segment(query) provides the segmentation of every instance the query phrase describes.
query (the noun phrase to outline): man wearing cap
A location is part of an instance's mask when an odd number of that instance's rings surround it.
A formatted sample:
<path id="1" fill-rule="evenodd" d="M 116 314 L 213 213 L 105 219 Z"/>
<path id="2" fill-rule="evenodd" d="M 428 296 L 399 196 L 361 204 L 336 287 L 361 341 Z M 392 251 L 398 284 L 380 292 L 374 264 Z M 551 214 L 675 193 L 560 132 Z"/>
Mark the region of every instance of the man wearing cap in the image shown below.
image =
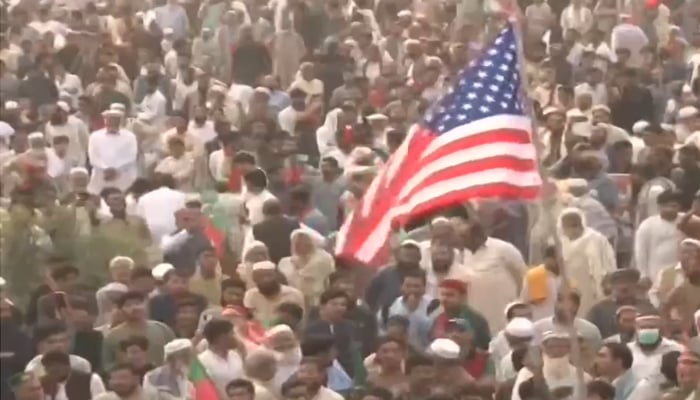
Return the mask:
<path id="1" fill-rule="evenodd" d="M 365 292 L 365 301 L 371 310 L 376 311 L 389 306 L 401 295 L 401 284 L 403 275 L 407 272 L 420 270 L 421 251 L 418 242 L 409 239 L 403 241 L 395 254 L 395 265 L 388 266 L 380 270 L 373 278 Z"/>
<path id="2" fill-rule="evenodd" d="M 256 286 L 248 290 L 245 294 L 243 302 L 246 308 L 250 309 L 257 320 L 266 326 L 271 325 L 275 317 L 275 311 L 280 304 L 287 302 L 293 303 L 303 308 L 305 304 L 304 301 L 304 295 L 298 290 L 290 286 L 281 284 L 275 264 L 269 261 L 261 261 L 253 265 L 253 273 L 252 278 Z"/>
<path id="3" fill-rule="evenodd" d="M 462 366 L 463 360 L 460 346 L 452 340 L 447 338 L 438 338 L 431 343 L 427 350 L 428 355 L 433 358 L 435 369 L 435 386 L 439 386 L 448 393 L 455 394 L 466 385 L 474 382 L 474 377 L 470 376 L 466 369 Z"/>
<path id="4" fill-rule="evenodd" d="M 191 341 L 183 338 L 170 341 L 164 347 L 164 351 L 165 359 L 163 365 L 148 372 L 143 379 L 143 386 L 144 390 L 156 393 L 166 393 L 171 396 L 167 399 L 174 400 L 194 400 L 194 388 L 192 384 L 188 379 L 189 368 L 194 352 Z"/>
<path id="5" fill-rule="evenodd" d="M 541 363 L 542 373 L 544 378 L 550 391 L 561 390 L 568 387 L 573 393 L 573 399 L 581 398 L 582 394 L 579 392 L 585 388 L 578 388 L 577 368 L 571 364 L 570 358 L 571 342 L 569 334 L 564 331 L 556 330 L 545 332 L 542 338 L 541 346 L 542 358 Z M 521 400 L 519 393 L 520 385 L 534 376 L 534 374 L 530 367 L 519 369 L 513 389 L 513 400 Z M 584 382 L 591 379 L 589 375 L 584 372 Z"/>
<path id="6" fill-rule="evenodd" d="M 632 368 L 635 374 L 640 378 L 646 378 L 651 376 L 660 370 L 662 356 L 672 351 L 682 351 L 682 346 L 674 341 L 663 337 L 661 332 L 662 322 L 661 318 L 658 313 L 650 311 L 641 313 L 637 316 L 635 323 L 636 334 L 635 341 L 627 344 L 633 355 L 634 360 Z"/>
<path id="7" fill-rule="evenodd" d="M 302 357 L 302 353 L 299 341 L 294 332 L 288 325 L 280 324 L 271 328 L 266 332 L 263 346 L 276 354 L 277 362 L 277 369 L 273 381 L 274 392 L 278 393 L 283 385 L 297 370 Z"/>
<path id="8" fill-rule="evenodd" d="M 491 358 L 495 362 L 496 372 L 496 378 L 497 382 L 504 382 L 515 378 L 517 374 L 514 355 L 516 351 L 519 352 L 524 350 L 531 344 L 535 334 L 534 325 L 529 319 L 521 317 L 514 317 L 508 324 L 504 330 L 504 336 L 508 346 L 508 351 L 499 354 L 504 354 L 499 357 L 492 353 Z"/>
<path id="9" fill-rule="evenodd" d="M 94 132 L 90 135 L 88 147 L 88 155 L 93 169 L 88 190 L 92 193 L 97 194 L 107 187 L 115 187 L 123 191 L 129 188 L 137 176 L 137 163 L 138 147 L 135 135 L 131 132 L 120 127 L 123 112 L 114 110 L 107 110 L 103 112 L 105 128 Z"/>
<path id="10" fill-rule="evenodd" d="M 679 262 L 660 271 L 653 281 L 653 285 L 649 291 L 649 299 L 657 308 L 667 301 L 672 291 L 683 284 L 687 280 L 686 272 L 692 269 L 690 265 L 700 258 L 700 240 L 687 238 L 680 242 L 679 255 Z"/>
<path id="11" fill-rule="evenodd" d="M 633 306 L 640 311 L 653 310 L 654 306 L 645 298 L 640 300 L 637 295 L 639 287 L 639 283 L 640 275 L 638 270 L 630 268 L 625 269 L 619 269 L 608 274 L 609 281 L 612 292 L 611 296 L 604 299 L 593 305 L 586 316 L 586 319 L 596 325 L 600 331 L 602 337 L 606 338 L 617 333 L 617 313 L 620 307 L 624 305 L 628 305 Z"/>
<path id="12" fill-rule="evenodd" d="M 48 139 L 53 143 L 54 138 L 64 136 L 68 138 L 68 148 L 66 158 L 70 165 L 76 167 L 81 167 L 85 166 L 89 139 L 89 132 L 87 127 L 84 122 L 70 113 L 70 107 L 65 101 L 58 101 L 46 127 L 46 134 Z"/>
<path id="13" fill-rule="evenodd" d="M 666 302 L 662 306 L 662 312 L 665 318 L 670 317 L 671 312 L 675 309 L 680 315 L 681 320 L 686 323 L 691 321 L 695 312 L 700 308 L 700 257 L 697 256 L 697 250 L 695 250 L 695 255 L 687 265 L 685 272 L 686 280 L 671 292 Z"/>
<path id="14" fill-rule="evenodd" d="M 489 325 L 485 318 L 477 311 L 467 304 L 467 284 L 460 280 L 452 279 L 445 279 L 440 283 L 439 290 L 440 308 L 434 311 L 434 320 L 431 335 L 434 338 L 444 337 L 449 321 L 453 319 L 462 319 L 468 321 L 473 328 L 474 336 L 473 340 L 475 348 L 487 351 L 490 340 L 490 334 Z"/>
<path id="15" fill-rule="evenodd" d="M 623 305 L 618 308 L 616 314 L 617 330 L 617 334 L 608 337 L 604 339 L 604 343 L 622 343 L 626 344 L 632 342 L 635 338 L 635 322 L 638 312 L 636 307 L 629 305 Z"/>
<path id="16" fill-rule="evenodd" d="M 677 143 L 683 144 L 686 143 L 691 134 L 700 129 L 700 113 L 696 107 L 692 106 L 686 106 L 679 109 L 676 118 L 675 132 Z"/>
<path id="17" fill-rule="evenodd" d="M 508 353 L 509 353 L 512 347 L 509 338 L 512 333 L 507 330 L 508 326 L 513 319 L 518 318 L 523 318 L 532 321 L 533 317 L 532 309 L 529 304 L 517 300 L 510 303 L 505 308 L 504 313 L 507 324 L 505 328 L 497 333 L 490 341 L 488 351 L 492 358 L 498 361 Z"/>
<path id="18" fill-rule="evenodd" d="M 446 323 L 445 336 L 452 340 L 460 346 L 460 357 L 463 362 L 463 367 L 479 384 L 479 386 L 482 390 L 491 391 L 495 390 L 495 365 L 494 360 L 489 357 L 489 352 L 475 347 L 472 339 L 474 334 L 471 324 L 466 320 L 458 318 L 453 318 Z"/>

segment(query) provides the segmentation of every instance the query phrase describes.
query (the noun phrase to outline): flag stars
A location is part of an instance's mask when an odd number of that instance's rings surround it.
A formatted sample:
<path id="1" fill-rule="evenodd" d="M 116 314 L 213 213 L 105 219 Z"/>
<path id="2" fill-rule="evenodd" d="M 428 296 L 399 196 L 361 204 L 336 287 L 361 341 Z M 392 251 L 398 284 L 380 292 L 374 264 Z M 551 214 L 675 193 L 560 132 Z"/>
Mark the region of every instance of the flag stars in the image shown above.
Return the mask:
<path id="1" fill-rule="evenodd" d="M 482 113 L 486 113 L 490 111 L 490 109 L 488 107 L 484 106 L 480 106 L 479 109 Z"/>

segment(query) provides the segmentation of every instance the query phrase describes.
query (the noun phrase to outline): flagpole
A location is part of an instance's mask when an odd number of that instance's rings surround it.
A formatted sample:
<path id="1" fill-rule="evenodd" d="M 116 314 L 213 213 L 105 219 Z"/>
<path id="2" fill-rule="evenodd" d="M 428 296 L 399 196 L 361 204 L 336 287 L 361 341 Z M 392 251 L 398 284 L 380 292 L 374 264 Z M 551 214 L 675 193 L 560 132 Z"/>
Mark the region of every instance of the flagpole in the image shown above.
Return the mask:
<path id="1" fill-rule="evenodd" d="M 543 186 L 549 184 L 549 176 L 548 171 L 543 164 L 543 153 L 542 144 L 538 138 L 537 120 L 532 103 L 527 93 L 527 89 L 523 38 L 521 24 L 523 14 L 516 0 L 510 0 L 511 13 L 506 15 L 512 24 L 516 41 L 518 60 L 518 66 L 520 78 L 520 94 L 526 110 L 530 115 L 532 135 L 532 140 L 536 153 L 538 170 L 543 182 Z M 563 283 L 560 292 L 567 293 L 571 290 L 563 257 L 561 241 L 557 231 L 556 219 L 553 213 L 556 207 L 548 207 L 544 206 L 541 213 L 549 234 L 553 236 L 555 247 L 556 260 L 559 267 L 559 272 Z M 575 315 L 572 315 L 568 332 L 570 337 L 572 358 L 576 363 L 578 394 L 577 400 L 584 400 L 587 396 L 581 356 L 581 349 L 574 323 Z M 556 190 L 549 199 L 540 195 L 540 203 L 550 202 L 556 203 Z"/>

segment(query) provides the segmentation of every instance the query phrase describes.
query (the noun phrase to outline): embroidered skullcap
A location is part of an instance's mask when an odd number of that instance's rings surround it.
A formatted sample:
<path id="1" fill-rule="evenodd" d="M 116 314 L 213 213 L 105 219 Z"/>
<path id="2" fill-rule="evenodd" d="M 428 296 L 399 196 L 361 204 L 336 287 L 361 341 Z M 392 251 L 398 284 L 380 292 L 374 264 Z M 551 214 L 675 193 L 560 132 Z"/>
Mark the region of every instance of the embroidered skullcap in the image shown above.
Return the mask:
<path id="1" fill-rule="evenodd" d="M 165 275 L 170 271 L 175 269 L 173 265 L 168 263 L 163 263 L 156 265 L 152 270 L 152 276 L 158 281 L 162 281 Z"/>
<path id="2" fill-rule="evenodd" d="M 192 350 L 192 343 L 190 339 L 180 338 L 179 339 L 175 339 L 167 343 L 164 347 L 164 352 L 165 358 L 175 353 L 186 350 Z"/>

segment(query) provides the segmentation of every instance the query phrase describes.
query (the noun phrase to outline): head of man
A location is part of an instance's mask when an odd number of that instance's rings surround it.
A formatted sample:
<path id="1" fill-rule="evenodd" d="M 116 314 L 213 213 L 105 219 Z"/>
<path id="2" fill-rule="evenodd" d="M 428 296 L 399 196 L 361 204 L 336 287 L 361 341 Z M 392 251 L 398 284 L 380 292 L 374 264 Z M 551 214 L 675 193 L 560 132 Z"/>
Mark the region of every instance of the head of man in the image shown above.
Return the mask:
<path id="1" fill-rule="evenodd" d="M 323 317 L 325 319 L 334 323 L 341 321 L 343 319 L 348 308 L 349 299 L 346 292 L 340 289 L 332 288 L 322 293 L 320 297 L 320 313 Z"/>
<path id="2" fill-rule="evenodd" d="M 505 329 L 505 336 L 511 349 L 515 350 L 521 348 L 526 348 L 531 342 L 535 334 L 534 325 L 529 319 L 522 317 L 515 317 L 510 320 Z"/>
<path id="3" fill-rule="evenodd" d="M 443 240 L 437 240 L 433 239 L 431 242 L 430 252 L 431 256 L 432 268 L 436 273 L 447 273 L 454 262 L 455 256 L 455 251 L 453 247 L 450 243 Z"/>
<path id="4" fill-rule="evenodd" d="M 226 393 L 228 397 L 228 400 L 254 400 L 255 396 L 255 388 L 253 383 L 245 379 L 238 378 L 232 381 L 227 384 L 226 389 Z"/>
<path id="5" fill-rule="evenodd" d="M 274 263 L 267 261 L 262 261 L 257 263 L 253 264 L 252 271 L 252 278 L 257 288 L 262 295 L 267 297 L 271 297 L 279 293 L 281 286 L 280 279 Z"/>
<path id="6" fill-rule="evenodd" d="M 405 240 L 397 250 L 396 255 L 396 267 L 401 270 L 409 270 L 419 268 L 419 264 L 421 259 L 421 252 L 418 243 L 412 240 Z"/>
<path id="7" fill-rule="evenodd" d="M 577 291 L 569 289 L 571 290 L 559 292 L 555 306 L 554 316 L 558 323 L 566 325 L 572 323 L 576 317 L 580 306 L 581 298 L 580 294 Z"/>
<path id="8" fill-rule="evenodd" d="M 59 350 L 55 350 L 47 353 L 42 356 L 41 361 L 48 379 L 55 384 L 61 383 L 67 380 L 71 371 L 70 358 L 68 354 Z"/>
<path id="9" fill-rule="evenodd" d="M 700 285 L 700 241 L 688 237 L 681 242 L 679 259 L 680 259 L 681 266 L 686 277 L 690 283 L 697 286 Z"/>
<path id="10" fill-rule="evenodd" d="M 627 343 L 635 339 L 634 338 L 636 327 L 636 319 L 638 312 L 636 307 L 629 305 L 618 307 L 616 314 L 617 327 L 620 337 L 622 343 Z"/>
<path id="11" fill-rule="evenodd" d="M 244 370 L 247 376 L 262 382 L 267 382 L 273 379 L 277 370 L 277 361 L 275 355 L 272 351 L 263 348 L 259 348 L 247 354 L 244 364 Z"/>
<path id="12" fill-rule="evenodd" d="M 444 279 L 439 286 L 439 299 L 442 306 L 448 314 L 460 312 L 459 311 L 465 303 L 467 292 L 467 284 L 461 280 L 453 279 Z"/>
<path id="13" fill-rule="evenodd" d="M 638 315 L 635 321 L 636 341 L 641 348 L 645 350 L 652 350 L 657 348 L 663 340 L 661 333 L 662 320 L 658 313 L 649 311 Z"/>
<path id="14" fill-rule="evenodd" d="M 594 365 L 595 371 L 598 375 L 611 381 L 612 381 L 623 374 L 632 367 L 633 356 L 628 346 L 623 343 L 606 343 L 601 347 L 596 356 Z"/>
<path id="15" fill-rule="evenodd" d="M 164 286 L 165 290 L 170 294 L 174 296 L 182 296 L 189 293 L 189 275 L 184 271 L 174 269 L 169 271 L 165 274 L 163 278 Z"/>
<path id="16" fill-rule="evenodd" d="M 568 333 L 557 331 L 544 332 L 541 345 L 543 365 L 543 371 L 545 375 L 564 376 L 569 373 L 570 361 L 569 357 L 571 341 Z"/>
<path id="17" fill-rule="evenodd" d="M 660 194 L 657 198 L 657 202 L 659 210 L 659 214 L 661 218 L 667 221 L 675 221 L 681 209 L 681 195 L 679 192 L 672 190 L 666 190 Z"/>
<path id="18" fill-rule="evenodd" d="M 301 360 L 297 374 L 297 379 L 306 386 L 307 392 L 310 394 L 315 395 L 321 387 L 325 379 L 325 369 L 322 365 L 322 360 L 314 357 L 305 357 Z"/>
<path id="19" fill-rule="evenodd" d="M 58 351 L 68 354 L 70 350 L 70 339 L 66 325 L 64 323 L 57 321 L 50 321 L 36 326 L 33 333 L 33 337 L 37 345 L 37 352 L 40 354 L 45 354 L 49 352 Z"/>
<path id="20" fill-rule="evenodd" d="M 121 398 L 128 398 L 135 393 L 141 386 L 140 380 L 141 382 L 140 376 L 134 368 L 128 364 L 118 364 L 110 370 L 108 381 L 109 389 L 116 393 Z"/>
<path id="21" fill-rule="evenodd" d="M 147 350 L 148 352 L 149 342 L 145 336 L 137 335 L 123 340 L 118 344 L 125 361 L 135 368 L 142 368 L 148 363 Z"/>
<path id="22" fill-rule="evenodd" d="M 116 304 L 121 314 L 128 323 L 138 323 L 143 321 L 147 318 L 146 307 L 146 297 L 141 293 L 133 291 L 129 291 L 117 299 Z"/>
<path id="23" fill-rule="evenodd" d="M 225 352 L 236 347 L 235 339 L 233 335 L 234 327 L 230 321 L 223 319 L 213 319 L 204 326 L 203 334 L 209 345 L 213 349 L 218 352 Z"/>
<path id="24" fill-rule="evenodd" d="M 618 305 L 629 304 L 635 304 L 638 290 L 640 275 L 639 270 L 632 268 L 628 268 L 626 269 L 620 269 L 611 273 L 609 281 L 611 286 L 612 295 Z"/>

